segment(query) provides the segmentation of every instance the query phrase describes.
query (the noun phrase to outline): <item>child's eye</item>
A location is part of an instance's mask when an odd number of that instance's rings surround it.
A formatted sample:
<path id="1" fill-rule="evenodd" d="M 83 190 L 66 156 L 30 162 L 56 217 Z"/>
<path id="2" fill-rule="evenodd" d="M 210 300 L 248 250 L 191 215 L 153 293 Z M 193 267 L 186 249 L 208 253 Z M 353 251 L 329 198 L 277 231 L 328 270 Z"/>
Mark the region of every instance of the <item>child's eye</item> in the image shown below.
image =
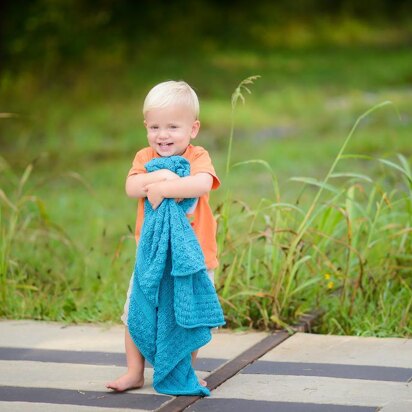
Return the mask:
<path id="1" fill-rule="evenodd" d="M 176 129 L 179 127 L 175 125 L 171 125 L 170 128 L 172 129 Z"/>
<path id="2" fill-rule="evenodd" d="M 157 130 L 158 128 L 158 126 L 150 126 L 150 130 Z"/>

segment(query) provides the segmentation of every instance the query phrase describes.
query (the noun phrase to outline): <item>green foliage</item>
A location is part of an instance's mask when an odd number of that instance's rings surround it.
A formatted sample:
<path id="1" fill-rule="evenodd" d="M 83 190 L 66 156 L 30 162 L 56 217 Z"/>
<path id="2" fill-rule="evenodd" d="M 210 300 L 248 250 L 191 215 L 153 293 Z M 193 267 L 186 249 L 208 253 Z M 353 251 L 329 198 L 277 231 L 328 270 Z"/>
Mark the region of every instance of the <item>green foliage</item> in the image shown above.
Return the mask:
<path id="1" fill-rule="evenodd" d="M 217 50 L 246 48 L 266 51 L 276 47 L 308 47 L 324 45 L 381 44 L 408 43 L 410 36 L 410 20 L 411 4 L 406 1 L 375 0 L 371 8 L 369 4 L 352 0 L 330 1 L 307 0 L 296 2 L 277 2 L 262 0 L 251 6 L 246 2 L 223 2 L 202 0 L 195 3 L 179 0 L 171 2 L 159 1 L 125 1 L 107 0 L 99 2 L 87 2 L 80 0 L 33 0 L 28 3 L 21 0 L 2 2 L 0 17 L 2 40 L 0 53 L 13 70 L 37 67 L 39 74 L 47 78 L 56 70 L 62 70 L 74 64 L 89 64 L 98 60 L 115 66 L 120 62 L 143 56 L 156 57 L 159 52 L 175 54 L 179 50 L 195 48 L 203 53 Z"/>
<path id="2" fill-rule="evenodd" d="M 369 176 L 352 172 L 334 173 L 338 163 L 344 159 L 344 152 L 360 122 L 373 112 L 389 104 L 385 102 L 373 107 L 358 118 L 323 180 L 303 177 L 289 179 L 317 187 L 317 192 L 306 206 L 282 202 L 275 171 L 264 160 L 252 160 L 230 165 L 233 131 L 233 126 L 230 135 L 227 170 L 246 165 L 261 164 L 268 171 L 273 182 L 274 194 L 269 198 L 262 198 L 255 209 L 242 202 L 232 200 L 232 194 L 226 196 L 224 204 L 220 206 L 218 242 L 221 260 L 221 270 L 216 276 L 219 291 L 230 326 L 269 329 L 283 327 L 304 313 L 318 307 L 325 310 L 324 320 L 319 330 L 325 333 L 365 334 L 408 336 L 412 331 L 412 324 L 409 314 L 412 303 L 412 272 L 410 262 L 412 247 L 412 202 L 410 166 L 404 156 L 398 155 L 399 164 L 385 159 L 376 159 L 401 175 L 405 184 L 388 192 L 380 180 L 373 181 Z M 342 180 L 340 184 L 329 183 L 331 179 Z M 238 95 L 239 87 L 234 94 L 234 98 Z"/>
<path id="3" fill-rule="evenodd" d="M 297 316 L 319 305 L 327 311 L 320 332 L 409 336 L 410 332 L 411 260 L 410 111 L 410 78 L 411 56 L 408 48 L 353 48 L 252 51 L 243 50 L 215 51 L 200 57 L 196 52 L 182 65 L 181 55 L 161 57 L 155 66 L 150 57 L 132 63 L 117 56 L 114 61 L 99 55 L 95 64 L 87 63 L 78 70 L 66 68 L 45 77 L 29 70 L 18 74 L 5 70 L 0 78 L 3 106 L 9 113 L 0 114 L 0 142 L 3 161 L 0 174 L 1 200 L 1 317 L 81 321 L 118 321 L 122 308 L 135 253 L 133 234 L 136 205 L 123 194 L 124 178 L 134 154 L 146 141 L 139 117 L 141 101 L 150 84 L 166 78 L 183 78 L 194 84 L 200 95 L 202 130 L 196 143 L 208 147 L 223 183 L 222 189 L 211 196 L 219 222 L 220 271 L 217 275 L 217 287 L 231 327 L 274 328 L 292 323 Z M 233 79 L 246 77 L 250 72 L 261 73 L 263 80 L 256 81 L 245 105 L 230 106 L 227 97 L 234 88 Z M 394 101 L 401 115 L 401 122 L 392 110 L 379 110 L 364 118 L 344 148 L 341 141 L 361 112 L 385 100 Z"/>
<path id="4" fill-rule="evenodd" d="M 54 221 L 49 212 L 49 205 L 38 195 L 40 188 L 29 181 L 36 162 L 28 164 L 21 177 L 17 176 L 2 157 L 1 162 L 0 175 L 3 189 L 0 190 L 0 316 L 10 318 L 30 318 L 46 320 L 75 321 L 105 321 L 113 319 L 113 311 L 120 311 L 119 303 L 125 293 L 118 290 L 116 275 L 125 266 L 129 272 L 130 259 L 120 255 L 125 237 L 119 238 L 115 249 L 105 247 L 106 234 L 99 236 L 95 233 L 91 233 L 93 246 L 86 250 L 78 238 L 74 242 L 65 229 Z M 73 172 L 59 177 L 58 181 L 66 177 L 85 186 L 83 180 Z M 89 221 L 91 227 L 96 230 L 96 222 Z M 98 206 L 90 200 L 87 205 L 93 207 Z M 95 258 L 95 247 L 99 253 Z M 88 239 L 84 232 L 83 238 Z M 104 252 L 106 248 L 111 252 Z"/>

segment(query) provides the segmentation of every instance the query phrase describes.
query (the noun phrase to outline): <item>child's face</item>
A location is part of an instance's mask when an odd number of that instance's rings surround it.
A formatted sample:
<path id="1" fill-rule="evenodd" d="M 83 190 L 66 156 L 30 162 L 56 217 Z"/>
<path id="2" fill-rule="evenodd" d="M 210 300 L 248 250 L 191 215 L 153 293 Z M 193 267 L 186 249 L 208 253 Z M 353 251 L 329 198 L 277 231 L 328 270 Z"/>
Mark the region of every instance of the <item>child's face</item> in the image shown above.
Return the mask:
<path id="1" fill-rule="evenodd" d="M 148 111 L 145 116 L 144 124 L 147 130 L 147 136 L 149 145 L 162 157 L 166 157 L 174 155 L 180 155 L 184 153 L 191 140 L 196 137 L 200 127 L 200 122 L 196 120 L 193 113 L 185 106 L 171 106 L 163 108 L 155 108 Z"/>

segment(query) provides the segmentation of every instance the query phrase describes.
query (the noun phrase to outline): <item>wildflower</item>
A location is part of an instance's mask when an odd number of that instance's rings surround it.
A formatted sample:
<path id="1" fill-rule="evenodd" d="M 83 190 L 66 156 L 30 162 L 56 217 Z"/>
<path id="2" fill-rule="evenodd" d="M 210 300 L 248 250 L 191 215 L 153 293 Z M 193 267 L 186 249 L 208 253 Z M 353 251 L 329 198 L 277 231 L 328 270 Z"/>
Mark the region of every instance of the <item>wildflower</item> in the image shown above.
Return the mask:
<path id="1" fill-rule="evenodd" d="M 329 273 L 326 273 L 324 276 L 325 279 L 328 280 L 332 277 L 331 276 Z"/>
<path id="2" fill-rule="evenodd" d="M 334 286 L 334 282 L 333 281 L 329 281 L 327 285 L 328 290 L 329 289 L 332 289 Z"/>

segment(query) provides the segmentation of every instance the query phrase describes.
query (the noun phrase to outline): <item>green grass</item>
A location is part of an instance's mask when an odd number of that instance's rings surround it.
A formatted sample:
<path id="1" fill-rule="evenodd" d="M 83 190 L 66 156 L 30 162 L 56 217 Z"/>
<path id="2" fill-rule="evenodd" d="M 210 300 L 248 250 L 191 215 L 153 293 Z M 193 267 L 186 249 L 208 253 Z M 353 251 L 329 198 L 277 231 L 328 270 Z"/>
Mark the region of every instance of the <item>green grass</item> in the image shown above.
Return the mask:
<path id="1" fill-rule="evenodd" d="M 124 180 L 135 152 L 146 143 L 139 110 L 145 93 L 154 82 L 168 78 L 183 78 L 194 84 L 200 95 L 202 130 L 196 143 L 208 148 L 223 182 L 222 189 L 212 194 L 212 204 L 219 220 L 221 261 L 217 284 L 230 327 L 274 328 L 292 322 L 298 315 L 319 305 L 327 311 L 320 332 L 389 336 L 408 336 L 412 328 L 408 314 L 411 304 L 411 194 L 406 177 L 412 154 L 410 144 L 412 95 L 410 89 L 412 58 L 406 48 L 332 48 L 304 50 L 280 50 L 264 54 L 235 51 L 202 57 L 194 55 L 190 65 L 182 66 L 178 58 L 168 57 L 154 68 L 149 61 L 105 71 L 100 67 L 58 74 L 48 83 L 30 73 L 15 75 L 4 73 L 1 78 L 2 111 L 18 115 L 0 119 L 1 166 L 0 185 L 2 191 L 0 223 L 1 233 L 1 317 L 79 321 L 119 321 L 136 249 L 130 228 L 134 228 L 135 203 L 124 195 Z M 245 105 L 238 104 L 234 113 L 233 147 L 230 165 L 260 158 L 263 162 L 238 165 L 225 177 L 231 120 L 230 96 L 240 79 L 254 73 L 260 74 Z M 323 181 L 356 119 L 370 107 L 390 99 L 395 105 L 382 108 L 363 119 L 353 136 L 348 141 L 344 153 L 361 156 L 340 156 L 333 173 L 355 173 L 359 175 L 328 178 L 329 190 L 324 190 L 314 202 L 320 187 L 290 178 L 302 176 Z M 22 177 L 29 163 L 34 167 Z M 313 204 L 307 223 L 302 224 Z"/>
<path id="2" fill-rule="evenodd" d="M 386 193 L 385 182 L 353 171 L 335 172 L 343 158 L 361 158 L 373 161 L 373 157 L 344 154 L 359 124 L 379 109 L 389 106 L 391 102 L 384 102 L 365 112 L 354 124 L 324 178 L 320 180 L 310 177 L 295 177 L 290 179 L 317 188 L 309 202 L 286 203 L 281 195 L 276 174 L 270 164 L 260 159 L 253 159 L 230 166 L 232 139 L 230 135 L 227 171 L 236 166 L 248 166 L 252 164 L 263 166 L 271 177 L 274 191 L 270 198 L 260 198 L 257 208 L 232 200 L 233 196 L 229 190 L 219 213 L 220 229 L 218 239 L 222 265 L 217 277 L 220 295 L 226 306 L 226 316 L 232 326 L 269 328 L 286 327 L 289 321 L 318 306 L 326 311 L 320 331 L 328 333 L 394 335 L 410 335 L 412 325 L 408 316 L 412 302 L 410 279 L 411 273 L 410 266 L 412 202 L 412 173 L 408 162 L 404 156 L 398 154 L 398 164 L 383 158 L 375 160 L 400 174 L 395 179 L 404 183 Z M 242 86 L 242 82 L 232 97 L 233 111 Z M 336 185 L 329 182 L 336 179 L 342 183 Z M 390 173 L 385 172 L 385 179 L 391 178 Z M 376 316 L 377 309 L 382 316 Z"/>

